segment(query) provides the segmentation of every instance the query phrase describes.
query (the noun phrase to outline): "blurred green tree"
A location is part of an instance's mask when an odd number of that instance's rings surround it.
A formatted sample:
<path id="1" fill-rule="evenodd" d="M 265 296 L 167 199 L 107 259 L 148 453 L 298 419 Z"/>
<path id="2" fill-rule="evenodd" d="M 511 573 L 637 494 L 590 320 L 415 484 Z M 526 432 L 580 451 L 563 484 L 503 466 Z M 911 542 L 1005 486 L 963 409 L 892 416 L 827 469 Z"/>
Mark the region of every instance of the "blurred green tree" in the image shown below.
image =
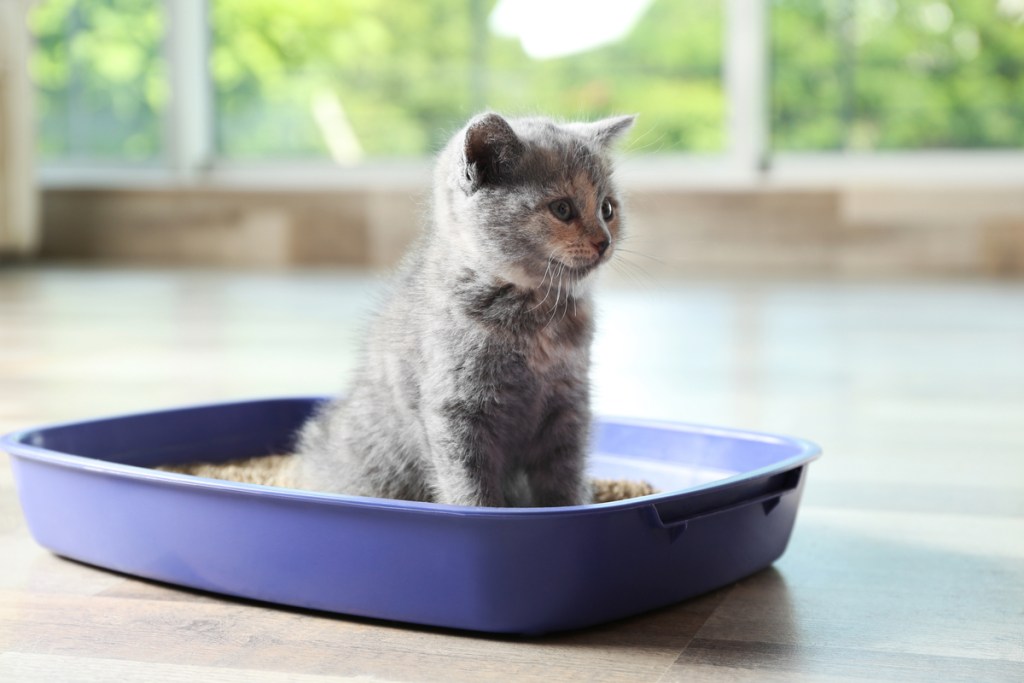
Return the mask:
<path id="1" fill-rule="evenodd" d="M 162 112 L 167 93 L 165 71 L 160 49 L 164 27 L 159 4 L 156 0 L 49 0 L 36 5 L 29 19 L 37 43 L 31 69 L 37 88 L 38 146 L 43 158 L 133 161 L 152 160 L 160 155 Z"/>
<path id="2" fill-rule="evenodd" d="M 623 41 L 561 58 L 538 60 L 526 56 L 518 40 L 495 35 L 486 24 L 496 0 L 395 2 L 364 0 L 305 3 L 290 0 L 213 0 L 214 49 L 212 66 L 217 96 L 219 146 L 225 155 L 238 158 L 322 155 L 326 150 L 324 117 L 349 128 L 367 156 L 421 155 L 436 149 L 463 120 L 484 107 L 514 113 L 541 113 L 568 118 L 593 118 L 611 113 L 643 112 L 637 145 L 648 150 L 718 150 L 724 147 L 724 100 L 720 80 L 722 18 L 719 0 L 656 0 Z"/>
<path id="3" fill-rule="evenodd" d="M 951 148 L 1019 148 L 1024 146 L 1024 1 L 1006 0 L 774 0 L 771 18 L 772 145 L 779 150 L 885 150 Z"/>

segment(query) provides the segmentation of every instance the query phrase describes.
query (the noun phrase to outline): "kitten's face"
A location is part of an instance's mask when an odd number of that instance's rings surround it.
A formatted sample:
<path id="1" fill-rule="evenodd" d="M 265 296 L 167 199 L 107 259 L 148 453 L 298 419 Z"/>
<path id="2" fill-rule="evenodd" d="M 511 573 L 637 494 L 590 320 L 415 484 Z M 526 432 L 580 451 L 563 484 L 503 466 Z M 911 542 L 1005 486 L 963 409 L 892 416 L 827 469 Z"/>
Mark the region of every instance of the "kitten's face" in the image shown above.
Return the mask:
<path id="1" fill-rule="evenodd" d="M 504 119 L 493 113 L 477 117 L 454 138 L 440 161 L 447 181 L 445 192 L 438 196 L 439 222 L 448 222 L 450 233 L 476 259 L 474 266 L 519 286 L 537 289 L 555 279 L 579 282 L 611 257 L 621 232 L 620 204 L 611 177 L 611 168 L 607 156 L 611 143 L 631 126 L 634 117 L 622 117 L 589 124 L 558 125 L 546 119 Z"/>

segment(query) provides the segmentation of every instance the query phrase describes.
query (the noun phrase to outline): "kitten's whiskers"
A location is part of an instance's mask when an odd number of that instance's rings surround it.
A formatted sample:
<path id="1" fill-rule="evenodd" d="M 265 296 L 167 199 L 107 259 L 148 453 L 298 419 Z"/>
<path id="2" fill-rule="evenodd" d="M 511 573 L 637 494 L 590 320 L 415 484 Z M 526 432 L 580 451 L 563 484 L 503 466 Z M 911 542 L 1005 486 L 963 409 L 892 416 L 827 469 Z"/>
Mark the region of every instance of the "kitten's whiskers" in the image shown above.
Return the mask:
<path id="1" fill-rule="evenodd" d="M 544 274 L 542 277 L 541 284 L 544 284 L 546 280 L 548 281 L 546 287 L 545 296 L 536 304 L 527 310 L 527 312 L 531 312 L 542 306 L 547 300 L 550 294 L 552 281 L 548 280 L 548 275 L 551 270 L 552 263 L 555 262 L 553 250 L 551 254 L 548 258 L 547 265 Z"/>
<path id="2" fill-rule="evenodd" d="M 560 302 L 560 297 L 562 285 L 562 280 L 566 266 L 563 262 L 559 262 L 559 267 L 557 275 L 558 279 L 558 286 L 556 294 L 556 298 L 552 308 L 551 316 L 549 318 L 544 327 L 548 327 L 554 319 L 557 314 L 558 306 Z"/>
<path id="3" fill-rule="evenodd" d="M 620 257 L 612 259 L 609 263 L 615 271 L 626 277 L 630 280 L 644 286 L 651 286 L 657 283 L 655 279 L 643 266 Z"/>
<path id="4" fill-rule="evenodd" d="M 618 251 L 622 253 L 641 257 L 646 258 L 659 264 L 663 265 L 667 265 L 667 262 L 664 260 L 648 254 L 642 252 L 631 250 L 620 247 L 619 246 Z"/>

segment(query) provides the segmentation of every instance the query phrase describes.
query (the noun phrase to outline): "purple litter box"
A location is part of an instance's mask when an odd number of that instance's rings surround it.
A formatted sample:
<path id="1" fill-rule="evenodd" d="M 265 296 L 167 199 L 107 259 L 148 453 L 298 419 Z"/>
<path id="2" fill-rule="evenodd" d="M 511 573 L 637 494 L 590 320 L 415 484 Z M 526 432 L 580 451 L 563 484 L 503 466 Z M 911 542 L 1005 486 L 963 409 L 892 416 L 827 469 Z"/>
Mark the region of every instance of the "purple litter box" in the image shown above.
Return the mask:
<path id="1" fill-rule="evenodd" d="M 620 502 L 556 508 L 471 508 L 326 494 L 229 482 L 151 470 L 152 466 L 205 460 L 212 462 L 289 451 L 293 434 L 321 399 L 285 398 L 192 407 L 32 429 L 0 438 L 0 446 L 11 454 L 20 499 L 29 528 L 39 543 L 62 556 L 142 577 L 235 596 L 345 614 L 478 631 L 534 634 L 588 626 L 661 607 L 733 582 L 767 566 L 784 552 L 793 526 L 808 463 L 819 455 L 818 446 L 802 440 L 726 429 L 620 420 L 599 421 L 595 426 L 592 476 L 648 480 L 665 493 Z"/>

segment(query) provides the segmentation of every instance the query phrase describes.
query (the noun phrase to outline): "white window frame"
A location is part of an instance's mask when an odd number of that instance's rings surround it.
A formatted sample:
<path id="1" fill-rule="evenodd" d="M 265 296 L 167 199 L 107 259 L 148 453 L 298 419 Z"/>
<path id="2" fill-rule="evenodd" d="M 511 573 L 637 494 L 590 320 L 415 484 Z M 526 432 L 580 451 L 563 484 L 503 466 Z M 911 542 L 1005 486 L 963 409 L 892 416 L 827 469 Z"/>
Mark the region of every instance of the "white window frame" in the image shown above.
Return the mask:
<path id="1" fill-rule="evenodd" d="M 705 155 L 685 154 L 631 157 L 621 164 L 622 183 L 631 188 L 654 189 L 788 187 L 831 187 L 847 185 L 912 185 L 1000 186 L 1024 184 L 1024 150 L 936 150 L 852 153 L 847 152 L 771 153 L 769 137 L 769 4 L 760 0 L 725 0 L 723 83 L 727 104 L 727 149 L 723 154 Z M 165 48 L 170 86 L 164 133 L 165 164 L 159 167 L 67 164 L 41 164 L 37 173 L 43 187 L 218 187 L 234 189 L 282 189 L 418 187 L 429 182 L 430 160 L 371 161 L 346 169 L 327 161 L 242 163 L 216 158 L 213 84 L 207 67 L 211 42 L 208 0 L 164 0 L 166 31 Z"/>
<path id="2" fill-rule="evenodd" d="M 168 66 L 170 89 L 164 136 L 170 167 L 179 180 L 187 182 L 198 178 L 214 161 L 214 130 L 213 86 L 208 67 L 211 43 L 208 0 L 164 0 L 166 27 L 165 54 Z"/>

